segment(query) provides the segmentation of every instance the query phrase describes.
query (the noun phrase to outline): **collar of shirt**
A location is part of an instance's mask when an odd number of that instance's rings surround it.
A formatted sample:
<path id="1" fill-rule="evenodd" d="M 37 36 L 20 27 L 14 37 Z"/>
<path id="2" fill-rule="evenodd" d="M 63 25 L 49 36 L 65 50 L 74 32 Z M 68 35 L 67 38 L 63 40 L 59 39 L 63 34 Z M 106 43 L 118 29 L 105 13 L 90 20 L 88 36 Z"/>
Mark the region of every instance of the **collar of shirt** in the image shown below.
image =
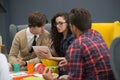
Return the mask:
<path id="1" fill-rule="evenodd" d="M 67 37 L 64 39 L 62 38 L 61 42 L 68 41 L 66 42 L 71 41 L 75 38 L 74 37 L 72 34 L 67 34 Z"/>
<path id="2" fill-rule="evenodd" d="M 26 32 L 27 36 L 27 39 L 33 39 L 34 37 L 34 33 L 33 35 L 30 31 L 30 28 L 27 28 Z M 36 39 L 37 40 L 39 36 L 39 34 L 35 35 L 37 36 Z"/>
<path id="3" fill-rule="evenodd" d="M 26 30 L 27 41 L 28 49 L 30 49 L 33 41 L 34 39 L 34 33 L 33 35 L 30 31 L 30 29 L 29 26 Z M 35 35 L 37 36 L 36 38 L 36 42 L 39 37 L 39 34 Z"/>

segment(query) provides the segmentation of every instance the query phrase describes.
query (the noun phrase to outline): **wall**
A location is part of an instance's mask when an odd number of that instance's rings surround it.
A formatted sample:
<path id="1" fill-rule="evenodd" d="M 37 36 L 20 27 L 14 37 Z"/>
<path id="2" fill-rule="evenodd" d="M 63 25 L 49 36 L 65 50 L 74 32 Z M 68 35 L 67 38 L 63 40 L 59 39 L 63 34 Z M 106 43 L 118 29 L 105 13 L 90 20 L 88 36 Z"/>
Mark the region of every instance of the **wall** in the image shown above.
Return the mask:
<path id="1" fill-rule="evenodd" d="M 87 9 L 91 12 L 92 16 L 93 22 L 114 22 L 115 20 L 119 20 L 120 22 L 120 9 L 119 11 L 120 4 L 120 0 L 2 0 L 7 4 L 5 5 L 7 8 L 7 13 L 5 14 L 0 14 L 0 24 L 1 25 L 3 30 L 1 31 L 6 31 L 3 34 L 4 38 L 5 37 L 3 41 L 4 41 L 8 48 L 8 51 L 11 45 L 9 41 L 8 42 L 9 38 L 9 34 L 6 32 L 9 31 L 9 25 L 12 24 L 16 24 L 18 25 L 23 24 L 27 24 L 27 18 L 29 13 L 33 11 L 40 11 L 44 13 L 45 13 L 48 18 L 49 21 L 49 23 L 53 15 L 57 12 L 68 12 L 73 8 L 78 7 L 82 7 Z M 2 19 L 2 23 L 1 24 L 1 19 Z M 1 28 L 1 26 L 0 25 L 0 28 Z"/>
<path id="2" fill-rule="evenodd" d="M 6 0 L 0 0 L 0 2 L 1 6 L 0 7 L 2 6 L 2 9 L 5 9 L 0 11 L 0 35 L 2 35 L 2 43 L 6 45 L 9 52 L 10 45 L 9 47 L 10 44 L 9 33 L 9 23 L 10 25 L 9 20 L 9 16 L 8 3 L 9 0 L 8 1 Z"/>
<path id="3" fill-rule="evenodd" d="M 11 16 L 11 23 L 18 24 L 23 24 L 27 23 L 27 19 L 28 15 L 30 12 L 38 10 L 39 11 L 43 11 L 41 12 L 45 13 L 49 20 L 50 22 L 51 17 L 57 12 L 64 11 L 68 11 L 66 12 L 70 11 L 71 8 L 77 7 L 81 7 L 86 8 L 91 12 L 93 20 L 93 22 L 112 22 L 116 20 L 119 20 L 120 18 L 120 17 L 118 17 L 120 13 L 119 6 L 120 8 L 120 0 L 11 0 L 10 6 Z"/>

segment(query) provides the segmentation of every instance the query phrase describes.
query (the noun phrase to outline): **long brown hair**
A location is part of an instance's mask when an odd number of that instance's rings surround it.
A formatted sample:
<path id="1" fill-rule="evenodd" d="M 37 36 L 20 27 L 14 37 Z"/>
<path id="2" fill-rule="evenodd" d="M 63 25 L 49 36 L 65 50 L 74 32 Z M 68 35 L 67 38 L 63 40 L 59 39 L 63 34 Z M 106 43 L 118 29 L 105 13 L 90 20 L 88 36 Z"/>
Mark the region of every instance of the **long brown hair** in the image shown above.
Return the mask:
<path id="1" fill-rule="evenodd" d="M 70 29 L 69 21 L 69 17 L 68 13 L 57 13 L 51 20 L 51 37 L 53 41 L 53 47 L 54 47 L 56 52 L 59 54 L 60 50 L 60 41 L 63 36 L 63 34 L 58 32 L 58 31 L 55 25 L 56 21 L 55 21 L 57 17 L 63 17 L 67 24 L 68 24 L 67 28 L 68 28 L 67 32 L 68 34 L 72 34 L 71 30 Z"/>

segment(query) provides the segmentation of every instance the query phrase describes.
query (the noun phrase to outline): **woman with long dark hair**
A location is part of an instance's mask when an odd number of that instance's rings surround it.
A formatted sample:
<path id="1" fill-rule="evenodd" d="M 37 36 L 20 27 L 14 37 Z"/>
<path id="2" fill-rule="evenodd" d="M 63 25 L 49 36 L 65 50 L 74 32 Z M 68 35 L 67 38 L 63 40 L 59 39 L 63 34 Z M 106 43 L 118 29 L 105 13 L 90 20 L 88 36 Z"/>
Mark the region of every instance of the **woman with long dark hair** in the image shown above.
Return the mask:
<path id="1" fill-rule="evenodd" d="M 66 49 L 67 50 L 69 45 L 70 45 L 74 38 L 70 29 L 69 18 L 69 17 L 68 13 L 58 13 L 52 18 L 51 22 L 51 26 L 52 24 L 51 29 L 51 36 L 53 43 L 53 47 L 54 45 L 55 50 L 60 57 L 64 57 L 66 53 Z"/>
<path id="2" fill-rule="evenodd" d="M 67 50 L 69 46 L 72 42 L 74 38 L 70 29 L 69 18 L 69 17 L 68 13 L 58 13 L 52 18 L 51 23 L 51 37 L 53 42 L 52 46 L 54 47 L 55 51 L 59 56 L 60 57 L 65 57 L 66 53 Z M 59 70 L 59 76 L 66 74 L 67 74 L 67 70 Z"/>
<path id="3" fill-rule="evenodd" d="M 51 20 L 51 35 L 52 43 L 51 47 L 54 48 L 54 52 L 58 54 L 58 57 L 49 56 L 48 54 L 39 54 L 39 56 L 43 58 L 43 57 L 49 59 L 56 60 L 60 61 L 65 58 L 66 52 L 69 46 L 72 42 L 74 40 L 74 36 L 73 36 L 71 31 L 70 29 L 69 18 L 69 14 L 67 13 L 57 13 Z M 59 76 L 67 74 L 67 70 L 59 69 Z"/>

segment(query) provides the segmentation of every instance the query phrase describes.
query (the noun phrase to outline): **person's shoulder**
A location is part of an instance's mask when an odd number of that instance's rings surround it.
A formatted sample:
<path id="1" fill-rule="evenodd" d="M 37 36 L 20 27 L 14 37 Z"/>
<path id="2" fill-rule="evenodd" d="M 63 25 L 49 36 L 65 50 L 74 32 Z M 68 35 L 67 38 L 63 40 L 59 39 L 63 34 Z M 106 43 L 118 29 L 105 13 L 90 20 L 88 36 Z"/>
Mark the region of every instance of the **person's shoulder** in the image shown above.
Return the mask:
<path id="1" fill-rule="evenodd" d="M 43 31 L 45 32 L 41 34 L 40 33 L 39 38 L 45 38 L 49 37 L 50 39 L 50 33 L 46 30 Z"/>
<path id="2" fill-rule="evenodd" d="M 17 34 L 23 33 L 26 32 L 26 28 L 24 29 L 23 29 L 17 32 Z"/>
<path id="3" fill-rule="evenodd" d="M 1 53 L 0 52 L 0 57 L 4 57 L 5 55 Z"/>
<path id="4" fill-rule="evenodd" d="M 0 53 L 0 59 L 5 60 L 6 58 L 4 54 Z"/>
<path id="5" fill-rule="evenodd" d="M 81 37 L 80 35 L 78 38 L 74 38 L 71 44 L 74 45 L 81 45 L 82 42 Z"/>
<path id="6" fill-rule="evenodd" d="M 50 36 L 50 33 L 45 29 L 43 34 L 41 35 L 46 36 Z"/>
<path id="7" fill-rule="evenodd" d="M 75 37 L 72 33 L 70 36 L 71 41 L 72 40 L 76 39 L 75 38 Z"/>
<path id="8" fill-rule="evenodd" d="M 26 29 L 23 29 L 19 31 L 16 33 L 16 36 L 23 35 L 26 33 Z"/>
<path id="9" fill-rule="evenodd" d="M 91 29 L 91 31 L 93 34 L 101 36 L 101 35 L 98 31 Z"/>
<path id="10" fill-rule="evenodd" d="M 46 34 L 50 34 L 50 32 L 45 29 L 44 32 Z"/>
<path id="11" fill-rule="evenodd" d="M 74 41 L 75 38 L 74 35 L 70 34 L 72 35 L 68 35 L 70 36 L 66 39 L 68 40 L 70 44 Z"/>
<path id="12" fill-rule="evenodd" d="M 77 46 L 75 47 L 80 46 L 81 46 L 81 47 L 88 43 L 89 41 L 88 37 L 82 36 L 80 36 L 76 38 L 75 37 L 72 43 L 72 45 Z"/>

